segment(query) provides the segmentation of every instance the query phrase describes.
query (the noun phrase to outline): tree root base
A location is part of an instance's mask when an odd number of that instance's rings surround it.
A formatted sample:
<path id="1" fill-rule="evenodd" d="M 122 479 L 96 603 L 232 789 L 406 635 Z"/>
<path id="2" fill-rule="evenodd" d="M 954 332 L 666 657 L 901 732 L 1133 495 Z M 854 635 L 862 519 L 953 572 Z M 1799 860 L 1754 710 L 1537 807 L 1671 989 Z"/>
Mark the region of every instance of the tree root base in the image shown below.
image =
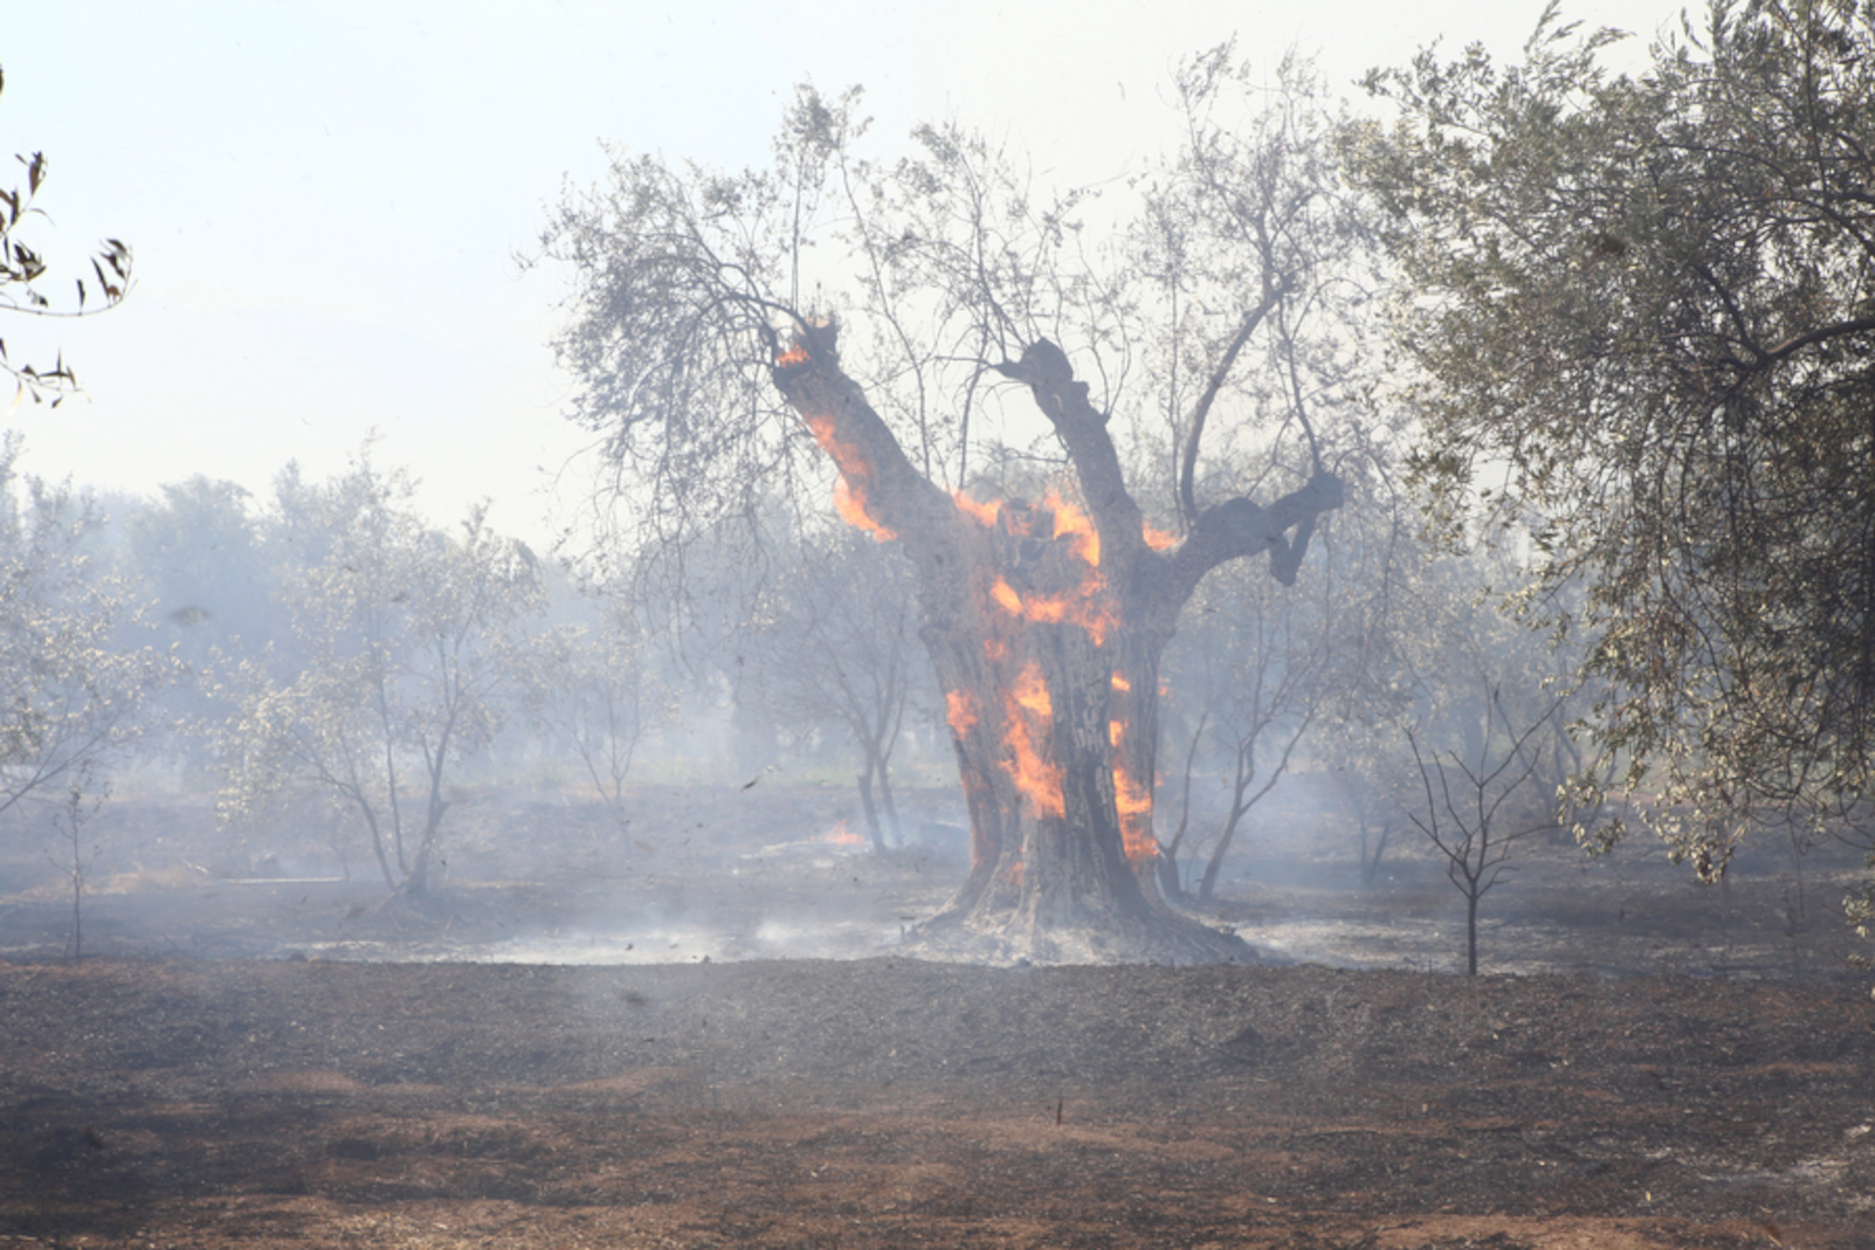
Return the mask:
<path id="1" fill-rule="evenodd" d="M 1170 966 L 1230 964 L 1269 966 L 1289 961 L 1256 948 L 1238 936 L 1177 913 L 1167 912 L 1098 923 L 1038 925 L 1019 916 L 986 917 L 965 913 L 940 914 L 908 932 L 903 953 L 921 958 L 992 965 L 1086 965 L 1147 964 Z"/>

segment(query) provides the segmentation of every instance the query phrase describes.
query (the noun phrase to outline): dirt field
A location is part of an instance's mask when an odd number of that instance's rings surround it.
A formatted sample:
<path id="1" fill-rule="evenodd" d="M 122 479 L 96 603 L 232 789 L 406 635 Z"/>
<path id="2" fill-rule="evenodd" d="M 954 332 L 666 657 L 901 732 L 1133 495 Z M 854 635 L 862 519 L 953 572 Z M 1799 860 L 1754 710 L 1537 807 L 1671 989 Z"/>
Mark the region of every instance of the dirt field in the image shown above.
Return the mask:
<path id="1" fill-rule="evenodd" d="M 165 961 L 0 966 L 2 1245 L 771 1246 L 1868 1247 L 1875 1227 L 1875 1003 L 1845 989 L 1653 979 L 1489 978 L 1298 968 L 985 969 L 881 959 L 619 968 Z"/>
<path id="2" fill-rule="evenodd" d="M 1233 880 L 1219 913 L 1288 967 L 989 968 L 925 963 L 893 954 L 895 927 L 943 897 L 955 866 L 940 840 L 882 860 L 837 839 L 838 794 L 775 794 L 756 818 L 746 798 L 665 795 L 660 838 L 626 854 L 584 815 L 515 802 L 464 825 L 451 886 L 425 909 L 389 904 L 369 878 L 321 880 L 315 863 L 213 841 L 188 809 L 126 822 L 94 867 L 86 961 L 56 959 L 70 907 L 20 847 L 0 872 L 0 1132 L 0 1245 L 237 1246 L 1362 1247 L 1864 1247 L 1875 1245 L 1875 1002 L 1830 904 L 1841 865 L 1764 860 L 1717 893 L 1640 858 L 1585 869 L 1562 850 L 1538 856 L 1493 902 L 1485 965 L 1521 974 L 1468 979 L 1444 973 L 1457 962 L 1456 897 L 1424 861 L 1402 853 L 1383 882 L 1360 889 L 1328 849 L 1267 837 Z"/>

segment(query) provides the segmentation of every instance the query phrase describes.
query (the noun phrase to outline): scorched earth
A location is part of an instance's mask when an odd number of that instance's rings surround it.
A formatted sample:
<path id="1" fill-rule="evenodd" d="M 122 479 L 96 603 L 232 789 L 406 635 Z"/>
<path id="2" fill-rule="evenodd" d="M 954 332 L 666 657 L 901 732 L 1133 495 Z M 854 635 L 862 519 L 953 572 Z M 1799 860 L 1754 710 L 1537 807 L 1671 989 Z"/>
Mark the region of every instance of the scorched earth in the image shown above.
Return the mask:
<path id="1" fill-rule="evenodd" d="M 667 962 L 606 966 L 336 961 L 310 937 L 369 931 L 391 952 L 398 932 L 431 954 L 453 934 L 484 943 L 522 912 L 516 890 L 463 875 L 429 914 L 363 905 L 334 888 L 173 884 L 146 892 L 140 928 L 131 892 L 93 899 L 95 942 L 120 954 L 78 961 L 19 956 L 0 966 L 0 1246 L 763 1246 L 1856 1247 L 1875 1243 L 1875 1001 L 1837 961 L 1769 980 L 1741 938 L 1727 968 L 1477 977 L 1378 967 L 987 967 L 920 962 L 878 946 L 868 958 Z M 911 903 L 929 866 L 852 858 L 836 861 L 838 880 L 885 912 Z M 1553 947 L 1580 950 L 1568 918 L 1615 905 L 1612 894 L 1521 881 L 1520 915 L 1551 916 Z M 260 959 L 203 958 L 229 942 L 194 942 L 211 895 L 239 895 L 248 911 L 224 922 Z M 1275 933 L 1296 894 L 1242 885 L 1232 906 L 1247 934 Z M 56 915 L 54 903 L 14 894 L 0 931 L 10 946 Z M 1450 907 L 1443 895 L 1399 884 L 1368 920 Z M 1623 916 L 1654 898 L 1657 934 L 1694 921 L 1661 905 L 1654 884 L 1620 904 Z M 1730 923 L 1742 934 L 1755 925 L 1742 884 Z M 157 895 L 182 899 L 194 922 L 159 911 Z M 1642 925 L 1624 949 L 1648 950 Z"/>

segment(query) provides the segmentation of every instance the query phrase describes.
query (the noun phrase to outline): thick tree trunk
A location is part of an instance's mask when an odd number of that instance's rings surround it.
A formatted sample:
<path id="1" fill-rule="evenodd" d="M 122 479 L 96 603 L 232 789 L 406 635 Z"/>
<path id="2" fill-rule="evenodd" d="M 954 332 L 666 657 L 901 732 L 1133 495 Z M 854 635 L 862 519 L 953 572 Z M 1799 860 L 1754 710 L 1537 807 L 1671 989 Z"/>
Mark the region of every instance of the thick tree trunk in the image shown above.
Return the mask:
<path id="1" fill-rule="evenodd" d="M 830 328 L 802 331 L 776 364 L 775 382 L 841 470 L 840 511 L 850 522 L 900 544 L 916 566 L 924 640 L 943 690 L 971 824 L 972 869 L 954 901 L 919 930 L 932 948 L 978 956 L 1058 961 L 1155 960 L 1189 962 L 1256 958 L 1242 941 L 1172 910 L 1159 892 L 1151 820 L 1159 664 L 1180 610 L 1206 571 L 1225 560 L 1268 550 L 1277 576 L 1291 581 L 1316 512 L 1339 504 L 1339 484 L 1328 477 L 1266 509 L 1240 498 L 1204 513 L 1182 545 L 1163 553 L 1148 543 L 1144 517 L 1126 490 L 1105 424 L 1057 347 L 1041 342 L 1001 372 L 1029 385 L 1070 452 L 1086 513 L 1063 500 L 979 502 L 946 493 L 918 473 L 855 383 L 839 369 Z"/>

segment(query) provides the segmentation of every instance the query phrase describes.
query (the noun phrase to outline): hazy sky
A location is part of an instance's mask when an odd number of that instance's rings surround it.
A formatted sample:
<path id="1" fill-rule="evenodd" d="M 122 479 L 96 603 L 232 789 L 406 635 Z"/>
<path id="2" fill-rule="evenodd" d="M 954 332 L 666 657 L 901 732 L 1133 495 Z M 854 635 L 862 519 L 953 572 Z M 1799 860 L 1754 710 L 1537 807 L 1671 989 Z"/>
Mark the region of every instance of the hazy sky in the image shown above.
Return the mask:
<path id="1" fill-rule="evenodd" d="M 374 429 L 379 464 L 412 466 L 434 519 L 450 521 L 474 498 L 493 497 L 498 528 L 541 542 L 558 515 L 548 486 L 582 441 L 561 415 L 569 389 L 547 351 L 565 275 L 518 268 L 564 183 L 593 184 L 606 168 L 599 141 L 725 167 L 759 162 L 793 84 L 865 85 L 875 147 L 887 151 L 918 119 L 952 115 L 1028 151 L 1040 181 L 1071 185 L 1118 176 L 1175 137 L 1164 86 L 1178 58 L 1235 35 L 1242 52 L 1272 61 L 1291 45 L 1314 56 L 1337 87 L 1442 35 L 1450 49 L 1478 39 L 1500 57 L 1514 56 L 1535 23 L 1541 4 L 1316 0 L 1303 4 L 1180 0 L 713 2 L 278 0 L 0 1 L 0 155 L 45 150 L 51 173 L 39 203 L 53 218 L 31 232 L 55 266 L 47 294 L 63 297 L 96 239 L 119 236 L 135 248 L 137 288 L 124 307 L 85 322 L 38 323 L 0 313 L 0 330 L 15 361 L 64 352 L 88 393 L 52 411 L 22 402 L 4 423 L 27 434 L 27 471 L 140 494 L 196 473 L 236 480 L 265 499 L 274 473 L 291 458 L 316 477 L 339 470 Z M 1635 31 L 1637 55 L 1678 5 L 1598 1 L 1566 5 L 1566 15 Z"/>

